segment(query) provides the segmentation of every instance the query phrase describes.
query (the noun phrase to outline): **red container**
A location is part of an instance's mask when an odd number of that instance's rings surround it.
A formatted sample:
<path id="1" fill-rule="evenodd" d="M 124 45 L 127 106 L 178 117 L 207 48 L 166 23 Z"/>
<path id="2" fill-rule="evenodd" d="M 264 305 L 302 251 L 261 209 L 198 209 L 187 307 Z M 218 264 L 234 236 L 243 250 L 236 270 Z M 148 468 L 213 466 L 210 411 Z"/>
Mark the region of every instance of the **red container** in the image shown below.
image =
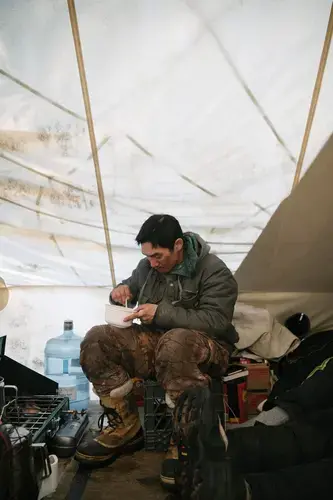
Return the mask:
<path id="1" fill-rule="evenodd" d="M 246 366 L 231 366 L 224 378 L 224 394 L 226 410 L 227 422 L 232 423 L 242 423 L 246 421 L 248 417 L 247 410 L 247 382 L 248 372 Z"/>

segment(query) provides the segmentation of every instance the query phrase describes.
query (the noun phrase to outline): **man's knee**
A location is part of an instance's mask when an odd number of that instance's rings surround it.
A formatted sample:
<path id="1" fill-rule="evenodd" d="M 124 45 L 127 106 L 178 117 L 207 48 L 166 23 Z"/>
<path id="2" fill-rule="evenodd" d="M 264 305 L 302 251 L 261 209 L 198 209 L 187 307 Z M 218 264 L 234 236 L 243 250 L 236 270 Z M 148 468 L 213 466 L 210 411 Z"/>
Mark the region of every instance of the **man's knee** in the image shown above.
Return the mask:
<path id="1" fill-rule="evenodd" d="M 196 337 L 198 332 L 197 332 L 193 330 L 182 328 L 175 328 L 168 331 L 163 335 L 163 339 L 171 340 L 171 341 L 184 343 L 183 342 L 187 339 L 191 339 Z"/>
<path id="2" fill-rule="evenodd" d="M 104 369 L 106 359 L 114 361 L 121 357 L 121 334 L 116 329 L 112 329 L 109 325 L 101 325 L 99 326 L 95 326 L 90 329 L 81 343 L 80 362 L 83 370 L 89 378 Z"/>
<path id="3" fill-rule="evenodd" d="M 99 341 L 104 335 L 104 326 L 106 325 L 99 325 L 91 328 L 86 334 L 82 342 L 81 343 L 81 348 L 85 346 L 85 345 L 92 344 Z"/>
<path id="4" fill-rule="evenodd" d="M 93 372 L 95 372 L 101 357 L 101 346 L 100 342 L 104 335 L 102 324 L 101 326 L 95 326 L 90 329 L 81 343 L 80 356 L 80 363 L 83 370 L 90 379 Z"/>
<path id="5" fill-rule="evenodd" d="M 199 363 L 202 359 L 202 355 L 206 356 L 208 346 L 205 338 L 200 333 L 193 330 L 178 328 L 167 331 L 164 335 L 163 335 L 158 344 L 156 351 L 156 360 L 166 360 L 171 362 L 191 360 L 196 359 Z"/>

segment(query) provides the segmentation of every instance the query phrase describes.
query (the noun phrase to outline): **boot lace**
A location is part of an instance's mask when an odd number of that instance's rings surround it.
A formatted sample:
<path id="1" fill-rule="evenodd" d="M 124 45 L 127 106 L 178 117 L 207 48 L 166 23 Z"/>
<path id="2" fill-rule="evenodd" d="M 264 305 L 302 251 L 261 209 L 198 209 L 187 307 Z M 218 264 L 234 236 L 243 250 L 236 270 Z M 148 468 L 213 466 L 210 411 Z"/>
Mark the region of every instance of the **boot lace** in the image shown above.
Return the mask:
<path id="1" fill-rule="evenodd" d="M 122 419 L 116 410 L 112 408 L 107 408 L 109 409 L 104 409 L 103 413 L 100 416 L 98 420 L 98 427 L 101 432 L 105 430 L 114 431 L 119 425 L 123 423 Z M 107 424 L 105 428 L 104 429 L 104 425 L 105 417 L 107 420 Z"/>

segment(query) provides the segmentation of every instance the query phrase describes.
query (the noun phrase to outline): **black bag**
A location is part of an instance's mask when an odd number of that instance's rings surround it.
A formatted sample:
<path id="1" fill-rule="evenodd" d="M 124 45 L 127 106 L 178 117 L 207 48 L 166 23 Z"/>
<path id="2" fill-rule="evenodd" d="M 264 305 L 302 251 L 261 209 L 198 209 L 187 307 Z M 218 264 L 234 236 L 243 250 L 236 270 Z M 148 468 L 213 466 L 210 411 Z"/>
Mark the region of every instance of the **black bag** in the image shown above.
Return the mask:
<path id="1" fill-rule="evenodd" d="M 31 446 L 31 436 L 27 429 L 21 427 L 17 427 L 10 425 L 6 425 L 12 446 L 12 467 L 10 477 L 10 500 L 37 500 L 39 491 L 36 477 L 33 453 L 33 450 Z"/>
<path id="2" fill-rule="evenodd" d="M 0 500 L 8 500 L 9 496 L 10 480 L 11 475 L 12 453 L 12 449 L 10 439 L 6 430 L 5 426 L 0 424 Z"/>

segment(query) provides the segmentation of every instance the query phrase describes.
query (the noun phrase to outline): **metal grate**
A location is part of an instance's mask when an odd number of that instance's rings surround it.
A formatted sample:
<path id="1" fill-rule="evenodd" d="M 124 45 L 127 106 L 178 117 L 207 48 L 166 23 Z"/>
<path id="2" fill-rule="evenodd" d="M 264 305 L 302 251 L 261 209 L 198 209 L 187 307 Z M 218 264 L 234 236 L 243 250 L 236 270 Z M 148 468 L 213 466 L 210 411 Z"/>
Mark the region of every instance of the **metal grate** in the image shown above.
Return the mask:
<path id="1" fill-rule="evenodd" d="M 61 417 L 61 413 L 69 410 L 69 398 L 55 395 L 44 396 L 21 396 L 14 400 L 10 401 L 5 410 L 3 418 L 3 422 L 15 426 L 26 428 L 31 435 L 33 443 L 45 441 L 46 437 L 50 437 L 58 430 Z"/>

